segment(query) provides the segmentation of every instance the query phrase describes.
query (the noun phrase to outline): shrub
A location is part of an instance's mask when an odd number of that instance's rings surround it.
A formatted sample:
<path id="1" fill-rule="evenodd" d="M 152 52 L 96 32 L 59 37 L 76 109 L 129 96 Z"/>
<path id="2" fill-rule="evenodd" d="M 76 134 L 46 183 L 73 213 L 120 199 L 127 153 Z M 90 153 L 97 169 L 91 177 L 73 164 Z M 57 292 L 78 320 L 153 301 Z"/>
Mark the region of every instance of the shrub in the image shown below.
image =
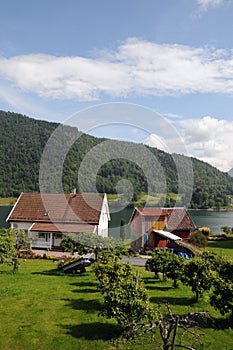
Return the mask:
<path id="1" fill-rule="evenodd" d="M 190 239 L 190 243 L 196 246 L 201 248 L 205 248 L 208 244 L 208 240 L 207 236 L 202 233 L 203 232 L 197 231 L 193 231 L 195 232 L 192 232 Z"/>
<path id="2" fill-rule="evenodd" d="M 202 227 L 198 228 L 198 231 L 202 233 L 204 235 L 208 237 L 210 235 L 211 231 L 212 230 L 208 227 Z"/>

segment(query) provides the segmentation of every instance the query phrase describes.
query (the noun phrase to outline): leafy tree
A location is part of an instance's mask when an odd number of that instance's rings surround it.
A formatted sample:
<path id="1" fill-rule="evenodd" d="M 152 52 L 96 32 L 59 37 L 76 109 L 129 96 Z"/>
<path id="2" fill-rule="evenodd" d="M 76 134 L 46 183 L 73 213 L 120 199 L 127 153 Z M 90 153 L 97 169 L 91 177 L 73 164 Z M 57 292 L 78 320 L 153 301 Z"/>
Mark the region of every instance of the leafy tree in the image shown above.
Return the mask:
<path id="1" fill-rule="evenodd" d="M 229 234 L 233 231 L 232 230 L 231 227 L 227 226 L 222 226 L 221 229 L 224 233 Z"/>
<path id="2" fill-rule="evenodd" d="M 76 246 L 76 242 L 70 237 L 69 236 L 65 236 L 62 240 L 60 244 L 60 246 L 63 252 L 71 252 L 69 253 L 73 254 Z"/>
<path id="3" fill-rule="evenodd" d="M 159 279 L 159 273 L 162 273 L 163 275 L 163 279 L 167 278 L 166 277 L 166 274 L 168 270 L 168 265 L 172 258 L 172 256 L 170 252 L 168 250 L 164 249 L 155 248 L 154 250 L 149 253 L 152 257 L 146 261 L 146 265 L 145 266 L 146 270 L 150 271 L 155 273 L 155 278 Z"/>
<path id="4" fill-rule="evenodd" d="M 16 251 L 15 245 L 17 241 L 16 233 L 14 230 L 10 229 L 1 229 L 0 232 L 0 264 L 5 264 L 3 263 L 9 264 L 13 264 L 13 258 L 16 258 L 17 254 L 17 249 Z"/>
<path id="5" fill-rule="evenodd" d="M 220 277 L 216 278 L 213 283 L 214 287 L 213 294 L 212 294 L 210 299 L 211 303 L 215 308 L 219 310 L 222 315 L 224 315 L 228 313 L 232 313 L 230 317 L 233 322 L 233 283 L 224 279 Z"/>
<path id="6" fill-rule="evenodd" d="M 155 314 L 150 304 L 149 295 L 143 284 L 143 283 L 138 274 L 135 272 L 130 264 L 123 264 L 118 261 L 116 257 L 101 261 L 101 257 L 98 262 L 94 264 L 94 271 L 99 283 L 99 289 L 104 297 L 104 304 L 101 314 L 109 318 L 115 318 L 118 324 L 122 329 L 123 332 L 127 332 L 135 327 L 136 324 L 144 320 L 149 320 Z"/>
<path id="7" fill-rule="evenodd" d="M 230 318 L 232 323 L 233 319 L 233 263 L 230 261 L 221 260 L 221 261 L 218 268 L 218 275 L 214 280 L 214 289 L 210 299 L 211 303 L 215 308 L 219 310 L 222 315 L 229 313 L 230 313 Z"/>
<path id="8" fill-rule="evenodd" d="M 195 256 L 195 257 L 191 259 L 185 264 L 183 276 L 181 277 L 181 281 L 185 284 L 191 287 L 192 290 L 195 294 L 195 300 L 198 301 L 200 295 L 201 297 L 205 291 L 209 291 L 213 283 L 213 280 L 215 276 L 215 274 L 212 269 L 212 262 L 211 262 L 207 259 L 206 259 L 201 256 Z"/>
<path id="9" fill-rule="evenodd" d="M 166 269 L 166 276 L 171 279 L 173 280 L 173 287 L 176 288 L 178 287 L 178 282 L 183 274 L 184 265 L 185 263 L 185 259 L 181 256 L 180 256 L 173 254 L 169 260 Z"/>
<path id="10" fill-rule="evenodd" d="M 16 248 L 18 252 L 18 256 L 20 252 L 20 250 L 23 250 L 29 252 L 31 250 L 30 247 L 30 242 L 28 236 L 25 232 L 24 230 L 17 230 L 16 237 Z"/>

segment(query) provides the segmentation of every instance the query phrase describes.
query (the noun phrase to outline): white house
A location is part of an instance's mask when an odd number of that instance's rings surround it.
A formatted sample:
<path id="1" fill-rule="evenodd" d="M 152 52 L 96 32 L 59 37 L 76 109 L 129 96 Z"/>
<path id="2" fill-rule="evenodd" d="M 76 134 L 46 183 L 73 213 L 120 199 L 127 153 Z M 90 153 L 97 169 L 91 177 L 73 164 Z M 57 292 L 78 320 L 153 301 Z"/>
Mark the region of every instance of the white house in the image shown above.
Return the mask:
<path id="1" fill-rule="evenodd" d="M 10 223 L 11 228 L 22 229 L 26 231 L 31 241 L 32 248 L 48 248 L 59 247 L 62 239 L 67 233 L 79 233 L 92 232 L 104 237 L 108 237 L 108 224 L 110 217 L 108 203 L 106 194 L 91 193 L 75 194 L 77 193 L 65 194 L 20 193 L 21 194 L 9 215 L 6 221 Z"/>

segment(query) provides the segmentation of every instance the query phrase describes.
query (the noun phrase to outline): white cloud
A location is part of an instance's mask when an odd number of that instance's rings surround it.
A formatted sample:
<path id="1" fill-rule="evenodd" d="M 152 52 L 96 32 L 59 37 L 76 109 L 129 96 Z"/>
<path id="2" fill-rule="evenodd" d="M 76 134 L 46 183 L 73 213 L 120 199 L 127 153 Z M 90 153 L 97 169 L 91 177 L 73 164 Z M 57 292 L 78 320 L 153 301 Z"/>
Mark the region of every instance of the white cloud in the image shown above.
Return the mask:
<path id="1" fill-rule="evenodd" d="M 233 125 L 233 121 L 220 120 L 209 116 L 206 116 L 201 119 L 193 119 L 183 120 L 180 124 L 183 129 L 183 133 L 184 141 L 188 150 L 189 154 L 195 157 L 207 162 L 220 169 L 224 171 L 228 171 L 233 165 L 233 150 L 232 145 Z"/>
<path id="2" fill-rule="evenodd" d="M 197 0 L 198 6 L 199 4 L 200 11 L 204 12 L 205 11 L 206 11 L 211 8 L 215 8 L 219 6 L 224 3 L 224 0 Z"/>
<path id="3" fill-rule="evenodd" d="M 196 93 L 222 93 L 233 94 L 233 50 L 221 50 L 208 47 L 195 48 L 188 46 L 172 44 L 159 44 L 134 38 L 125 41 L 113 52 L 104 52 L 101 57 L 96 58 L 72 57 L 62 57 L 40 54 L 32 54 L 7 58 L 0 56 L 0 78 L 11 83 L 12 88 L 20 88 L 22 92 L 32 92 L 44 98 L 61 99 L 77 99 L 81 101 L 94 101 L 99 99 L 103 93 L 113 97 L 126 97 L 130 95 L 178 95 Z"/>

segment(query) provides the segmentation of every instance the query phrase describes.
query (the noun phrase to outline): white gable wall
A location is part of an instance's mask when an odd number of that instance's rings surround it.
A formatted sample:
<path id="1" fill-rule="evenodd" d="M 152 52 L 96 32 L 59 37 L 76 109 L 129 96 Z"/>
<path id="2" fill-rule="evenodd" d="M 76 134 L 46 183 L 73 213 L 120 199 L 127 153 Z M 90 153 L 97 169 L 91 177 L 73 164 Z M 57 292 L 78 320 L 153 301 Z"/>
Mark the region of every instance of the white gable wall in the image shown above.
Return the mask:
<path id="1" fill-rule="evenodd" d="M 98 231 L 97 234 L 103 237 L 108 237 L 108 222 L 110 221 L 110 217 L 108 203 L 106 194 L 105 193 L 104 197 L 101 211 L 100 216 L 98 227 Z"/>

